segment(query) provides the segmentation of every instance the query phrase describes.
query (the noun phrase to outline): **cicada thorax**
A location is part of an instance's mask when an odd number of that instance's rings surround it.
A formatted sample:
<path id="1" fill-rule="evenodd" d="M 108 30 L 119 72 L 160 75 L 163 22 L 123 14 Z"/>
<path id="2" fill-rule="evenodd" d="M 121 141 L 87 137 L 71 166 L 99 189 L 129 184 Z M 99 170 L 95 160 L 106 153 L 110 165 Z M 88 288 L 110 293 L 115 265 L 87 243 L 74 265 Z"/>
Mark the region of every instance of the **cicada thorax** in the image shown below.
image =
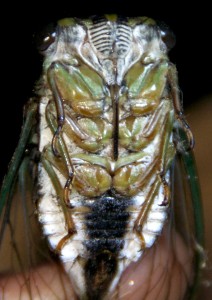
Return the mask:
<path id="1" fill-rule="evenodd" d="M 78 24 L 70 28 L 69 38 L 74 36 L 77 46 L 81 38 L 83 41 L 78 50 L 72 50 L 76 59 L 68 64 L 58 58 L 51 63 L 45 76 L 45 83 L 51 92 L 40 100 L 40 144 L 41 160 L 39 171 L 40 198 L 38 202 L 39 219 L 47 236 L 52 249 L 58 252 L 76 287 L 76 291 L 82 296 L 86 295 L 92 299 L 96 299 L 115 286 L 123 271 L 131 262 L 139 259 L 145 249 L 151 247 L 164 226 L 169 207 L 170 167 L 175 154 L 172 133 L 175 116 L 172 94 L 167 80 L 170 67 L 167 57 L 146 63 L 133 40 L 136 35 L 130 26 L 112 23 L 105 25 L 101 22 L 86 29 Z M 101 48 L 97 36 L 106 31 L 106 36 Z M 127 56 L 131 50 L 131 61 Z M 124 36 L 123 47 L 120 42 Z M 105 27 L 110 25 L 110 31 Z"/>

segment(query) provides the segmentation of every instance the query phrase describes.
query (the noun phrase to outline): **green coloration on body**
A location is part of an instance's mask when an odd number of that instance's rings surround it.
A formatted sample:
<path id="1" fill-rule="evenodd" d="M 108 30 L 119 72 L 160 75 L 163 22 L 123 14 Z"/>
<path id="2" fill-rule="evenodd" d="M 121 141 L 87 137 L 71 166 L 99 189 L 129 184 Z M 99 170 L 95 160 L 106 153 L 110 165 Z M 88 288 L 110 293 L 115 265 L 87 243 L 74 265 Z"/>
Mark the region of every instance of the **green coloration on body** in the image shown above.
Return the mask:
<path id="1" fill-rule="evenodd" d="M 58 21 L 58 29 L 52 43 L 44 52 L 45 57 L 41 84 L 36 102 L 30 102 L 19 143 L 2 186 L 0 197 L 0 213 L 8 206 L 3 226 L 0 232 L 0 241 L 7 224 L 12 192 L 16 181 L 18 171 L 33 130 L 37 121 L 35 117 L 39 109 L 39 143 L 38 147 L 39 157 L 37 213 L 51 247 L 60 257 L 66 267 L 66 255 L 77 254 L 73 259 L 73 265 L 78 264 L 76 268 L 67 266 L 67 272 L 76 284 L 82 283 L 76 290 L 81 299 L 101 299 L 108 293 L 111 282 L 118 276 L 119 259 L 124 267 L 122 271 L 133 261 L 137 261 L 145 250 L 153 245 L 166 223 L 170 222 L 171 196 L 171 166 L 179 153 L 184 165 L 190 186 L 194 210 L 195 238 L 188 243 L 193 255 L 197 252 L 195 285 L 197 284 L 202 257 L 193 244 L 203 245 L 203 225 L 199 189 L 193 156 L 189 147 L 192 143 L 192 135 L 183 115 L 179 95 L 176 67 L 168 61 L 167 48 L 159 27 L 154 20 L 144 17 L 121 19 L 115 15 L 105 15 L 98 20 L 90 19 L 80 20 L 73 18 L 68 18 Z M 151 222 L 156 224 L 154 229 L 147 229 L 147 235 L 154 236 L 153 244 L 145 240 L 145 229 Z M 118 228 L 111 228 L 108 222 L 114 212 L 118 214 L 117 218 Z M 85 245 L 99 241 L 98 250 L 91 249 Z M 98 221 L 98 214 L 105 205 L 105 215 Z M 135 243 L 130 249 L 124 248 L 131 240 Z M 88 223 L 95 221 L 95 230 L 91 230 Z M 59 233 L 53 226 L 61 221 Z M 53 214 L 57 215 L 56 221 L 50 217 L 51 209 Z M 114 241 L 114 248 L 110 249 L 110 240 Z M 160 216 L 155 220 L 151 216 L 155 213 Z M 82 276 L 80 280 L 75 278 L 76 269 L 78 276 Z M 108 210 L 107 201 L 111 201 Z M 98 202 L 103 204 L 98 208 Z M 118 231 L 123 227 L 123 233 Z M 103 36 L 102 40 L 97 36 Z"/>

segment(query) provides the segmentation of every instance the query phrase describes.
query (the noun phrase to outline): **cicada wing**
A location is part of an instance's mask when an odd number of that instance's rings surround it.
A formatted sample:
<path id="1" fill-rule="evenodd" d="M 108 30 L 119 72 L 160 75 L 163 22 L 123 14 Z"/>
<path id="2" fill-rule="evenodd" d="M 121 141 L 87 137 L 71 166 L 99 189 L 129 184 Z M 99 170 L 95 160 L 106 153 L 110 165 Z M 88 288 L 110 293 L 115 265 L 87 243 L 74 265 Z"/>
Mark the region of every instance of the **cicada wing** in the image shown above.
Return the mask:
<path id="1" fill-rule="evenodd" d="M 3 265 L 1 264 L 2 269 L 4 266 L 4 271 L 10 272 L 10 270 L 14 271 L 19 272 L 28 267 L 32 262 L 32 258 L 30 258 L 28 254 L 33 252 L 28 250 L 32 250 L 30 239 L 30 234 L 35 233 L 31 230 L 37 230 L 36 226 L 33 226 L 34 220 L 33 222 L 35 212 L 33 207 L 31 189 L 33 184 L 33 180 L 30 176 L 26 176 L 29 162 L 29 158 L 25 157 L 20 165 L 16 179 L 13 184 L 13 193 L 9 195 L 2 212 L 1 223 L 1 242 L 0 253 L 1 257 L 4 257 L 4 261 Z M 7 184 L 6 180 L 3 184 Z"/>
<path id="2" fill-rule="evenodd" d="M 25 120 L 18 145 L 16 149 L 3 183 L 0 196 L 0 256 L 1 260 L 0 267 L 0 295 L 2 294 L 5 299 L 32 299 L 42 297 L 43 292 L 53 299 L 65 298 L 61 294 L 65 294 L 64 282 L 66 278 L 55 255 L 53 255 L 48 246 L 46 241 L 43 237 L 41 229 L 38 220 L 38 216 L 36 212 L 36 191 L 34 187 L 36 183 L 37 163 L 34 157 L 37 152 L 36 146 L 34 143 L 37 123 L 36 119 L 37 109 L 37 102 L 31 101 L 28 107 Z M 58 286 L 62 289 L 57 295 Z M 57 283 L 56 288 L 55 286 L 55 280 Z"/>
<path id="3" fill-rule="evenodd" d="M 31 160 L 27 149 L 34 133 L 37 108 L 37 104 L 32 99 L 29 103 L 19 142 L 9 166 L 7 175 L 5 177 L 2 185 L 0 197 L 0 246 L 0 256 L 3 263 L 1 263 L 1 274 L 13 272 L 20 272 L 27 268 L 27 265 L 32 264 L 27 260 L 32 260 L 27 253 L 32 253 L 28 250 L 30 249 L 29 233 L 32 229 L 31 227 L 33 216 L 33 207 L 32 194 L 34 179 L 30 171 Z"/>
<path id="4" fill-rule="evenodd" d="M 192 150 L 178 153 L 173 164 L 171 173 L 172 179 L 172 197 L 170 213 L 170 227 L 180 238 L 187 252 L 187 255 L 190 261 L 190 269 L 189 273 L 191 274 L 190 279 L 188 276 L 188 286 L 187 299 L 195 299 L 199 282 L 200 281 L 201 267 L 204 261 L 203 240 L 203 223 L 201 203 L 200 190 L 198 179 L 193 152 Z M 174 249 L 176 261 L 180 262 L 182 253 L 180 251 L 176 251 L 176 242 L 170 235 L 170 239 L 172 239 L 173 249 Z"/>
<path id="5" fill-rule="evenodd" d="M 8 172 L 3 181 L 0 194 L 0 212 L 1 222 L 0 241 L 0 245 L 2 245 L 5 233 L 5 229 L 8 225 L 10 223 L 10 219 L 11 209 L 13 201 L 13 196 L 16 190 L 16 184 L 18 180 L 18 176 L 19 170 L 21 165 L 24 160 L 25 155 L 24 155 L 27 148 L 28 143 L 32 134 L 32 131 L 34 126 L 37 109 L 37 105 L 34 101 L 30 101 L 27 114 L 26 113 L 26 118 L 23 126 L 19 142 L 12 159 L 8 168 Z"/>

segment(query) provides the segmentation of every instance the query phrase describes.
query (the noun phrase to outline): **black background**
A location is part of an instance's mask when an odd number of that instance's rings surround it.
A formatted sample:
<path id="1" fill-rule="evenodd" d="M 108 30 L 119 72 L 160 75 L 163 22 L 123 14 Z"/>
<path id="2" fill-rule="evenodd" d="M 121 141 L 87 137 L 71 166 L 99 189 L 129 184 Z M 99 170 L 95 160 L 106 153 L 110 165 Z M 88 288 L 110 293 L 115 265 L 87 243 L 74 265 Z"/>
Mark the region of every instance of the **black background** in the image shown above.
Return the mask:
<path id="1" fill-rule="evenodd" d="M 147 2 L 130 0 L 126 1 L 102 1 L 100 2 L 75 0 L 71 1 L 45 2 L 41 3 L 33 1 L 26 4 L 7 2 L 1 10 L 1 25 L 0 29 L 1 47 L 1 77 L 0 128 L 1 132 L 0 145 L 0 181 L 7 168 L 8 163 L 18 141 L 22 122 L 22 108 L 32 94 L 34 82 L 38 79 L 41 72 L 42 62 L 42 57 L 38 55 L 33 40 L 33 35 L 50 22 L 55 21 L 61 18 L 76 16 L 82 17 L 96 14 L 111 13 L 116 13 L 129 16 L 148 16 L 165 22 L 172 29 L 176 36 L 177 42 L 175 47 L 170 53 L 170 58 L 177 66 L 179 74 L 180 87 L 183 92 L 184 106 L 191 105 L 201 97 L 205 96 L 212 92 L 212 82 L 211 78 L 212 68 L 212 48 L 211 44 L 212 40 L 212 11 L 203 1 L 196 4 L 190 4 L 184 1 L 184 3 L 171 1 L 167 4 L 157 1 L 157 5 L 152 1 Z"/>

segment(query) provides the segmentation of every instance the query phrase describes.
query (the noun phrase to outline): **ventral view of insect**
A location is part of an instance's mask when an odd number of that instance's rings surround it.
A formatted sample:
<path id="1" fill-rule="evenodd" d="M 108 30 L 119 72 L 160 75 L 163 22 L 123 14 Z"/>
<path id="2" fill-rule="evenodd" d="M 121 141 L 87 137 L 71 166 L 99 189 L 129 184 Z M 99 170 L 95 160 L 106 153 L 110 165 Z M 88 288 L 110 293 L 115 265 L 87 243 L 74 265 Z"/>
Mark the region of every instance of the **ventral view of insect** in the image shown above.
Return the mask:
<path id="1" fill-rule="evenodd" d="M 84 19 L 68 18 L 58 21 L 56 26 L 49 28 L 37 47 L 44 58 L 43 72 L 35 87 L 35 96 L 24 106 L 24 120 L 20 139 L 2 184 L 0 198 L 0 299 L 73 299 L 104 300 L 108 299 L 141 300 L 167 300 L 194 299 L 201 279 L 201 268 L 203 264 L 203 225 L 199 186 L 193 154 L 194 138 L 183 113 L 176 68 L 169 60 L 168 53 L 175 43 L 175 36 L 167 26 L 146 17 L 129 18 L 115 15 L 103 15 Z"/>

